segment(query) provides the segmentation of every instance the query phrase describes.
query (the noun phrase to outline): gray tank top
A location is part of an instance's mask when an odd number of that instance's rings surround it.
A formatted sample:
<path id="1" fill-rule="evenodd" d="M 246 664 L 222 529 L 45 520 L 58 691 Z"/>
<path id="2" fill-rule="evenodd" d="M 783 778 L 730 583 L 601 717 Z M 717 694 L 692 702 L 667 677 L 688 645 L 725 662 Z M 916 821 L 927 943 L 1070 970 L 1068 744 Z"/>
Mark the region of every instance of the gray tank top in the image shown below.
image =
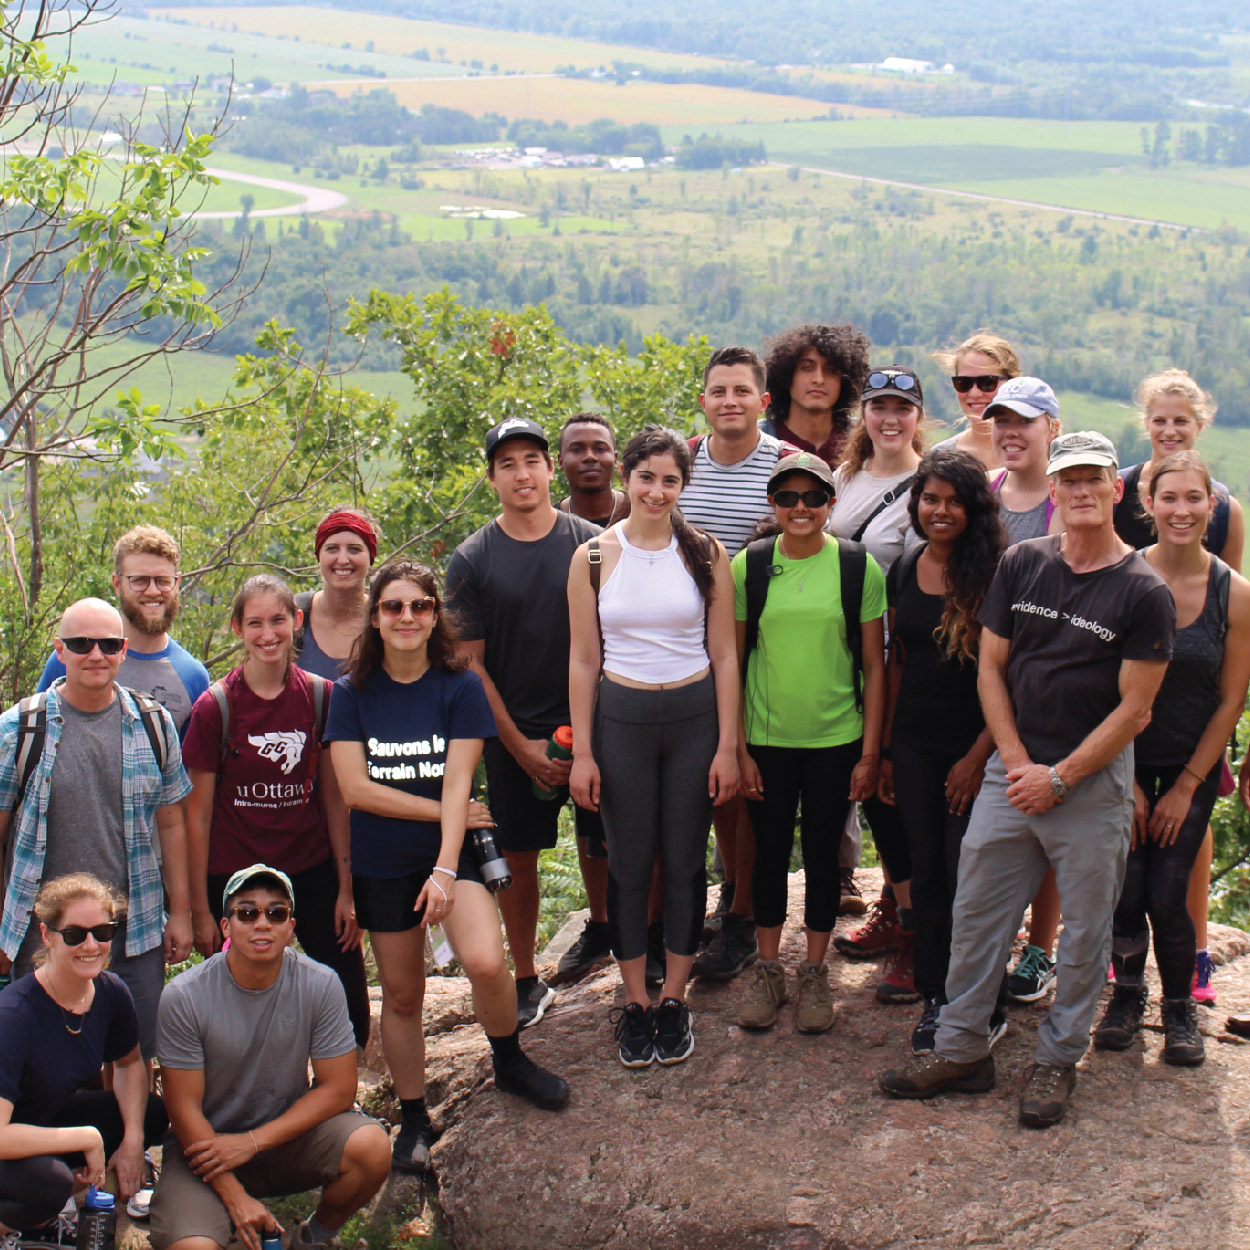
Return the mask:
<path id="1" fill-rule="evenodd" d="M 1048 521 L 1047 511 L 1048 500 L 1043 500 L 1040 504 L 1029 510 L 1020 512 L 1012 511 L 1000 505 L 1000 517 L 1008 534 L 1009 546 L 1013 546 L 1022 541 L 1046 536 Z"/>

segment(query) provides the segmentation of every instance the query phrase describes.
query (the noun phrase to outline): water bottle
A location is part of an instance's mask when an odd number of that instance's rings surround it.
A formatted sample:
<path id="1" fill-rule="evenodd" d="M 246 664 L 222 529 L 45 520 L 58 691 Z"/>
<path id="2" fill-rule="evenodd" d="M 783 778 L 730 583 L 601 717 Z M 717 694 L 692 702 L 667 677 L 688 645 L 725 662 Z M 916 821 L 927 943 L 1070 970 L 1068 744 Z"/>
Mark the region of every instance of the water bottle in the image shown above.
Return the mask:
<path id="1" fill-rule="evenodd" d="M 114 1250 L 116 1243 L 115 1237 L 117 1216 L 114 1196 L 110 1193 L 98 1190 L 93 1185 L 89 1190 L 79 1213 L 76 1244 L 77 1250 Z"/>
<path id="2" fill-rule="evenodd" d="M 505 858 L 498 849 L 494 839 L 492 829 L 488 827 L 471 830 L 472 843 L 477 863 L 487 889 L 493 893 L 498 892 L 510 886 L 513 881 Z"/>
<path id="3" fill-rule="evenodd" d="M 563 725 L 558 727 L 547 743 L 546 754 L 549 759 L 567 760 L 572 758 L 573 734 L 571 726 Z M 550 801 L 561 797 L 558 788 L 549 788 L 535 779 L 531 785 L 532 791 L 538 798 Z"/>
<path id="4" fill-rule="evenodd" d="M 282 1250 L 282 1241 L 281 1234 L 276 1232 L 264 1234 L 261 1244 L 261 1250 Z"/>
<path id="5" fill-rule="evenodd" d="M 11 982 L 12 978 L 11 973 L 0 973 L 0 990 L 4 990 Z"/>

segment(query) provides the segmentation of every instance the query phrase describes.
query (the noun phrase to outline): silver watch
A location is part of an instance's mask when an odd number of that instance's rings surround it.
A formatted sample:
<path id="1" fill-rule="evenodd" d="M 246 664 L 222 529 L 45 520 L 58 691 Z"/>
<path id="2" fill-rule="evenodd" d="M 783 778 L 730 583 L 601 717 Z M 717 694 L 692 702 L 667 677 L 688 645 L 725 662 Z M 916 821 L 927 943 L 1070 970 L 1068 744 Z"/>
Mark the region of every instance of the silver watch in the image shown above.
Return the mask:
<path id="1" fill-rule="evenodd" d="M 1063 799 L 1068 795 L 1070 787 L 1062 779 L 1058 771 L 1056 766 L 1050 766 L 1048 771 L 1050 784 L 1052 791 L 1059 799 Z"/>

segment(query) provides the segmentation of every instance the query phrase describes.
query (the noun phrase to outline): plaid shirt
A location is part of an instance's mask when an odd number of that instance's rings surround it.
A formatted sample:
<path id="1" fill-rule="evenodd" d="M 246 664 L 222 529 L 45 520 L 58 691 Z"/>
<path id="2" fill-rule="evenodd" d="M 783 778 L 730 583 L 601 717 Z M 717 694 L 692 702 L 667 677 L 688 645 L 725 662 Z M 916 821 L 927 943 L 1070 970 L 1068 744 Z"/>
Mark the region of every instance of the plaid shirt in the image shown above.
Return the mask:
<path id="1" fill-rule="evenodd" d="M 136 956 L 162 944 L 165 921 L 161 875 L 151 841 L 157 809 L 179 802 L 191 792 L 190 782 L 182 763 L 177 731 L 167 711 L 160 709 L 170 753 L 163 774 L 158 766 L 136 703 L 127 689 L 114 685 L 122 710 L 122 816 L 128 872 L 128 920 L 126 932 L 126 955 Z M 48 834 L 47 821 L 52 774 L 64 722 L 59 709 L 59 694 L 64 678 L 56 681 L 47 693 L 47 728 L 44 749 L 19 806 L 16 761 L 18 741 L 19 705 L 12 706 L 0 716 L 0 811 L 15 812 L 9 830 L 12 859 L 0 930 L 0 950 L 14 959 L 31 923 L 33 905 L 42 881 Z"/>

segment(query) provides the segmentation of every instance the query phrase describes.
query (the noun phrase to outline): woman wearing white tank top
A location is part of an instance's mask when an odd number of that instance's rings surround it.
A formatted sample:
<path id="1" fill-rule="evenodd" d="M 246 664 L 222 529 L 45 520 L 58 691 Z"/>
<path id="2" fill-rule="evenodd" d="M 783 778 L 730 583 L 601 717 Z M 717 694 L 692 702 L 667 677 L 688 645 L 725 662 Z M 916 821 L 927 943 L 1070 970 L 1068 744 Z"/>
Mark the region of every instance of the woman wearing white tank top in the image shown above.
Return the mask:
<path id="1" fill-rule="evenodd" d="M 717 540 L 688 525 L 675 505 L 690 476 L 690 452 L 681 434 L 650 425 L 631 440 L 622 457 L 622 474 L 631 504 L 630 516 L 575 552 L 567 585 L 571 625 L 570 704 L 574 742 L 570 789 L 579 806 L 602 811 L 609 856 L 609 933 L 624 985 L 624 1006 L 613 1011 L 620 1061 L 630 1068 L 682 1062 L 695 1045 L 684 993 L 703 923 L 706 897 L 705 857 L 712 806 L 736 794 L 739 681 L 733 618 L 733 585 L 725 550 Z M 657 856 L 663 874 L 666 974 L 658 1008 L 651 1007 L 644 978 L 648 899 Z"/>

